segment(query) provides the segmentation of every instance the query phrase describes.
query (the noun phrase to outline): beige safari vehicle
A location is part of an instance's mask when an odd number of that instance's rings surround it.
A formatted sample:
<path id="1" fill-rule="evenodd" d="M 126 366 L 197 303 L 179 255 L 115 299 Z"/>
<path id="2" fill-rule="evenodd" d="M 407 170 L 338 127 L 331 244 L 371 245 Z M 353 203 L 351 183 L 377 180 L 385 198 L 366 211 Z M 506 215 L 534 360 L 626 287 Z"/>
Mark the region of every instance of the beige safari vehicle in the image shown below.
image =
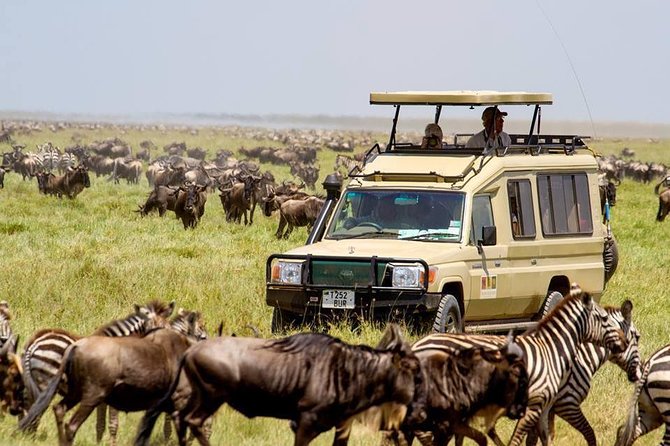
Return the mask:
<path id="1" fill-rule="evenodd" d="M 605 285 L 606 269 L 604 253 L 608 232 L 603 220 L 599 193 L 596 158 L 578 135 L 541 135 L 540 130 L 541 106 L 553 103 L 549 93 L 471 91 L 370 93 L 370 103 L 394 107 L 393 126 L 386 146 L 375 145 L 366 154 L 362 169 L 353 168 L 342 191 L 335 175 L 329 176 L 324 183 L 328 198 L 305 246 L 268 257 L 266 269 L 266 303 L 273 307 L 272 332 L 348 317 L 373 321 L 404 320 L 419 332 L 494 331 L 528 328 L 558 303 L 574 281 L 599 300 Z M 510 136 L 511 144 L 493 149 L 465 148 L 466 135 L 456 134 L 454 142 L 427 149 L 420 143 L 402 143 L 395 141 L 400 109 L 407 106 L 429 106 L 436 112 L 429 119 L 438 125 L 443 105 L 475 108 L 478 118 L 483 107 L 520 105 L 533 107 L 529 133 Z"/>

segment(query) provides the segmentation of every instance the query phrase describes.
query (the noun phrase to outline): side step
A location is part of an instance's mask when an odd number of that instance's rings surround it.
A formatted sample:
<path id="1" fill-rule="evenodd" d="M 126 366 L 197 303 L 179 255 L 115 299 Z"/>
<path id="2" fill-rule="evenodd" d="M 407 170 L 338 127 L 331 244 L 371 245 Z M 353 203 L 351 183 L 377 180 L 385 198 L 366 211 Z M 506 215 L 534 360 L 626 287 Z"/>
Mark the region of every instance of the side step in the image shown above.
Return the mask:
<path id="1" fill-rule="evenodd" d="M 494 322 L 478 322 L 470 324 L 466 324 L 465 329 L 465 333 L 473 333 L 508 332 L 512 330 L 516 332 L 524 331 L 537 325 L 537 321 L 515 321 L 513 322 L 498 323 Z"/>

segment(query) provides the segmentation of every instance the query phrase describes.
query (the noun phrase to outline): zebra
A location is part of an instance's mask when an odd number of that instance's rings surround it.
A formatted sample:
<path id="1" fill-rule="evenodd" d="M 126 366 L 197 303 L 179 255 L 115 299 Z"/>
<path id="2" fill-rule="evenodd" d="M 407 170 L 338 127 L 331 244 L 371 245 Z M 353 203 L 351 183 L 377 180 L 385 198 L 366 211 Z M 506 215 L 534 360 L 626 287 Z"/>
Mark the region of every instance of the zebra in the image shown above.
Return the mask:
<path id="1" fill-rule="evenodd" d="M 77 157 L 73 153 L 69 152 L 64 152 L 60 157 L 58 164 L 58 169 L 61 174 L 64 172 L 74 168 L 78 163 Z"/>
<path id="2" fill-rule="evenodd" d="M 591 380 L 600 367 L 610 360 L 626 372 L 629 381 L 635 383 L 641 378 L 641 362 L 638 348 L 639 344 L 640 334 L 632 321 L 633 303 L 627 299 L 620 308 L 605 307 L 605 309 L 624 332 L 628 345 L 627 349 L 622 353 L 612 354 L 607 348 L 590 343 L 584 343 L 580 346 L 575 363 L 565 383 L 559 391 L 555 401 L 549 410 L 548 419 L 549 433 L 553 439 L 555 414 L 559 416 L 581 433 L 589 446 L 593 446 L 597 444 L 594 431 L 581 409 L 581 403 L 587 398 L 591 385 Z M 530 432 L 526 445 L 531 446 L 535 445 L 539 432 Z"/>
<path id="3" fill-rule="evenodd" d="M 643 365 L 641 379 L 637 382 L 627 419 L 623 425 L 619 427 L 615 446 L 631 446 L 635 440 L 665 424 L 665 430 L 661 445 L 670 445 L 670 343 L 653 353 Z"/>
<path id="4" fill-rule="evenodd" d="M 525 415 L 517 422 L 509 446 L 519 446 L 527 433 L 540 421 L 542 416 L 555 399 L 574 362 L 581 343 L 590 342 L 606 346 L 612 353 L 622 353 L 628 346 L 622 330 L 608 313 L 587 294 L 574 284 L 569 294 L 544 318 L 537 325 L 516 338 L 526 357 L 529 379 L 529 394 L 528 405 Z M 449 352 L 479 346 L 491 349 L 500 347 L 506 341 L 504 336 L 435 333 L 427 336 L 416 342 L 411 349 L 415 351 L 438 349 Z M 503 444 L 494 430 L 495 419 L 488 419 L 486 425 L 487 431 L 498 445 Z M 540 425 L 541 432 L 546 433 L 549 427 Z M 543 424 L 547 420 L 542 418 Z"/>
<path id="5" fill-rule="evenodd" d="M 37 330 L 25 344 L 22 359 L 24 381 L 26 389 L 28 407 L 35 401 L 37 397 L 46 387 L 48 383 L 57 373 L 67 348 L 82 337 L 64 330 L 55 328 Z M 175 305 L 174 301 L 167 305 L 161 302 L 153 301 L 145 305 L 135 305 L 134 312 L 122 319 L 112 321 L 98 328 L 92 335 L 105 336 L 140 336 L 154 328 L 167 326 L 167 320 L 172 313 Z M 39 419 L 31 428 L 36 429 Z M 102 411 L 104 416 L 104 405 Z"/>

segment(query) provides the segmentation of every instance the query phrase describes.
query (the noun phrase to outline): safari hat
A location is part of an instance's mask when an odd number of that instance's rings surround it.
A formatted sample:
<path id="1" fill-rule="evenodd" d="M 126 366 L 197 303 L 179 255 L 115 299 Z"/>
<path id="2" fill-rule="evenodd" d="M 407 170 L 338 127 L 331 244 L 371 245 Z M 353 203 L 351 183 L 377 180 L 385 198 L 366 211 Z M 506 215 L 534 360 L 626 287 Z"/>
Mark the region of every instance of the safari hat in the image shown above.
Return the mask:
<path id="1" fill-rule="evenodd" d="M 486 122 L 490 121 L 493 117 L 497 107 L 493 106 L 490 106 L 485 109 L 482 114 L 482 121 Z M 509 113 L 499 110 L 498 109 L 496 115 L 505 116 L 509 115 L 507 114 Z"/>

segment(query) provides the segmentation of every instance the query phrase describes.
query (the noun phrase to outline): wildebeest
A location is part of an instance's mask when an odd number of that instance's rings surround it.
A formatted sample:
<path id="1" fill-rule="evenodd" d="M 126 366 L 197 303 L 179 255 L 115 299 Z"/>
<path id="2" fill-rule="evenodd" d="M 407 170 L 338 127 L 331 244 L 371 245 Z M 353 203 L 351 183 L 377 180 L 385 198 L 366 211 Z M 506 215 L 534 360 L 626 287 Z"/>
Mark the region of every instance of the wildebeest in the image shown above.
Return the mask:
<path id="1" fill-rule="evenodd" d="M 50 173 L 42 172 L 37 175 L 38 187 L 40 191 L 45 194 L 55 195 L 61 198 L 65 195 L 70 199 L 74 199 L 84 188 L 90 187 L 90 179 L 88 174 L 88 170 L 84 165 L 80 165 L 75 168 L 68 171 L 62 176 L 54 175 Z"/>
<path id="2" fill-rule="evenodd" d="M 351 345 L 326 334 L 302 333 L 281 339 L 265 340 L 256 338 L 232 337 L 217 338 L 204 341 L 190 348 L 184 356 L 179 380 L 175 380 L 172 391 L 181 380 L 187 379 L 190 391 L 183 402 L 173 402 L 171 392 L 155 407 L 146 413 L 140 425 L 135 445 L 147 445 L 156 416 L 173 405 L 179 409 L 174 414 L 180 445 L 184 445 L 187 426 L 202 445 L 208 445 L 209 441 L 202 430 L 203 423 L 215 413 L 221 405 L 226 403 L 248 417 L 264 416 L 290 420 L 297 446 L 307 445 L 320 434 L 349 422 L 350 418 L 371 407 L 389 403 L 407 404 L 412 400 L 419 375 L 419 361 L 394 325 L 389 325 L 392 348 L 382 350 L 360 345 Z M 347 444 L 345 440 L 334 444 Z"/>
<path id="3" fill-rule="evenodd" d="M 6 171 L 5 170 L 3 167 L 0 167 L 0 188 L 4 188 L 4 179 Z"/>
<path id="4" fill-rule="evenodd" d="M 32 335 L 26 343 L 22 360 L 27 404 L 31 405 L 45 388 L 50 380 L 57 375 L 67 348 L 82 337 L 78 335 L 58 328 L 48 328 L 39 330 Z M 124 318 L 111 321 L 96 329 L 92 335 L 113 337 L 126 336 L 141 336 L 153 329 L 168 326 L 168 319 L 172 313 L 175 305 L 174 301 L 167 305 L 158 301 L 152 301 L 143 305 L 135 305 L 133 312 Z M 99 423 L 98 436 L 102 436 L 104 426 Z M 30 427 L 32 429 L 36 428 L 39 420 L 35 419 Z M 104 417 L 104 407 L 98 407 L 99 413 Z M 111 412 L 109 424 L 113 423 Z"/>
<path id="5" fill-rule="evenodd" d="M 24 391 L 25 387 L 23 379 L 23 370 L 20 359 L 16 352 L 18 341 L 18 335 L 13 335 L 0 347 L 0 414 L 4 415 L 7 412 L 16 416 L 25 414 L 25 402 Z"/>
<path id="6" fill-rule="evenodd" d="M 180 188 L 175 205 L 175 213 L 179 219 L 181 219 L 185 229 L 195 228 L 203 215 L 205 211 L 205 206 L 207 198 L 206 187 L 194 184 L 188 184 L 181 187 Z"/>
<path id="7" fill-rule="evenodd" d="M 83 338 L 68 347 L 58 372 L 19 424 L 19 429 L 25 429 L 46 410 L 59 388 L 64 398 L 54 406 L 60 446 L 71 445 L 78 429 L 96 407 L 103 403 L 121 411 L 141 411 L 152 407 L 167 391 L 172 383 L 178 376 L 179 358 L 196 340 L 193 334 L 186 335 L 170 329 L 158 328 L 141 338 L 93 336 Z M 64 423 L 65 413 L 77 405 L 77 410 L 68 423 Z"/>
<path id="8" fill-rule="evenodd" d="M 455 434 L 469 437 L 481 445 L 487 444 L 485 435 L 468 425 L 468 421 L 475 416 L 483 417 L 486 432 L 492 428 L 498 418 L 504 414 L 515 420 L 524 415 L 528 399 L 529 378 L 524 361 L 524 353 L 510 334 L 503 346 L 491 348 L 475 347 L 460 350 L 448 351 L 441 348 L 433 348 L 429 345 L 412 349 L 421 362 L 422 379 L 412 402 L 408 406 L 407 416 L 398 429 L 391 429 L 391 437 L 397 444 L 404 440 L 411 444 L 415 434 L 419 434 L 423 444 L 432 431 L 434 444 L 445 444 Z M 416 413 L 425 413 L 426 417 L 418 417 Z"/>
<path id="9" fill-rule="evenodd" d="M 298 227 L 307 226 L 309 231 L 316 220 L 324 204 L 325 200 L 316 196 L 312 196 L 307 198 L 299 200 L 292 199 L 288 200 L 281 204 L 279 221 L 276 236 L 279 240 L 281 238 L 288 239 L 294 227 Z"/>
<path id="10" fill-rule="evenodd" d="M 179 189 L 174 187 L 156 185 L 147 198 L 144 204 L 139 206 L 139 210 L 140 215 L 145 216 L 156 209 L 161 217 L 164 215 L 167 210 L 174 211 Z"/>
<path id="11" fill-rule="evenodd" d="M 654 189 L 655 193 L 659 195 L 659 207 L 656 218 L 657 221 L 663 221 L 670 212 L 670 187 L 667 187 L 666 189 L 659 193 L 660 187 L 664 185 L 668 186 L 670 182 L 667 177 L 665 179 L 656 185 Z"/>

